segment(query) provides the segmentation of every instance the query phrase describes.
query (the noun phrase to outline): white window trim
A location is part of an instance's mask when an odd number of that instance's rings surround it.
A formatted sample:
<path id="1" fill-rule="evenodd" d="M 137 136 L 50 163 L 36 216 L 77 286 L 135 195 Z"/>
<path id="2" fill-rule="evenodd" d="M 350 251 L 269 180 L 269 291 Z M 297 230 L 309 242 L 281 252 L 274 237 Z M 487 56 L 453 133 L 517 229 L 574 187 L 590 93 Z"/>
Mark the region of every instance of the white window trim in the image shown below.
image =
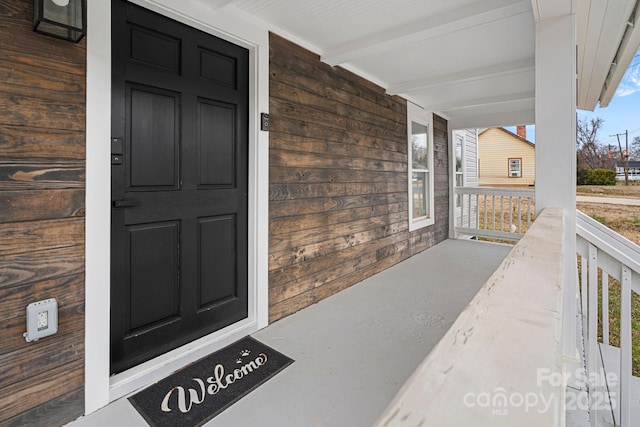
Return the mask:
<path id="1" fill-rule="evenodd" d="M 466 147 L 466 130 L 454 130 L 452 133 L 452 172 L 453 170 L 452 179 L 452 183 L 453 187 L 466 187 L 466 167 L 465 163 L 466 159 L 465 151 Z M 454 210 L 454 218 L 457 217 L 456 213 L 462 209 L 464 203 L 462 195 L 454 195 L 449 200 L 453 200 Z M 458 142 L 460 142 L 461 151 L 460 156 L 460 165 L 461 171 L 457 172 L 457 150 Z M 462 181 L 460 186 L 458 186 L 458 176 L 462 177 Z"/>
<path id="2" fill-rule="evenodd" d="M 407 176 L 408 186 L 408 198 L 409 230 L 413 231 L 431 225 L 435 224 L 434 207 L 434 184 L 435 180 L 433 162 L 434 155 L 433 122 L 433 113 L 425 110 L 411 102 L 407 102 L 407 122 L 408 172 Z M 413 218 L 412 178 L 413 178 L 411 141 L 412 137 L 412 125 L 413 121 L 427 127 L 428 159 L 428 174 L 429 178 L 428 185 L 429 194 L 428 207 L 429 212 L 427 217 Z"/>
<path id="3" fill-rule="evenodd" d="M 522 158 L 509 158 L 508 161 L 508 177 L 511 178 L 521 178 L 522 176 Z M 518 161 L 518 166 L 517 176 L 513 175 L 513 171 L 511 169 L 511 162 L 515 160 L 515 161 Z"/>

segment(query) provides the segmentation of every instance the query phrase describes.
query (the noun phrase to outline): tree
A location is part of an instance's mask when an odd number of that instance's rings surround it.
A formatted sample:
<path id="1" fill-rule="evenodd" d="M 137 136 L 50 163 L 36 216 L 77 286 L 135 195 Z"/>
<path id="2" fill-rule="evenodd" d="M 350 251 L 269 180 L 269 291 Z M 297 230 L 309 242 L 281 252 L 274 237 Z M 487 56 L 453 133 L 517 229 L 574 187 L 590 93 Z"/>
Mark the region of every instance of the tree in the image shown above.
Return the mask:
<path id="1" fill-rule="evenodd" d="M 587 120 L 578 120 L 577 127 L 577 135 L 576 139 L 578 160 L 578 169 L 588 169 L 607 168 L 612 167 L 613 163 L 610 152 L 607 148 L 600 145 L 597 139 L 597 135 L 603 123 L 603 119 L 599 118 Z"/>
<path id="2" fill-rule="evenodd" d="M 633 160 L 640 161 L 640 137 L 636 135 L 630 145 L 629 159 Z"/>

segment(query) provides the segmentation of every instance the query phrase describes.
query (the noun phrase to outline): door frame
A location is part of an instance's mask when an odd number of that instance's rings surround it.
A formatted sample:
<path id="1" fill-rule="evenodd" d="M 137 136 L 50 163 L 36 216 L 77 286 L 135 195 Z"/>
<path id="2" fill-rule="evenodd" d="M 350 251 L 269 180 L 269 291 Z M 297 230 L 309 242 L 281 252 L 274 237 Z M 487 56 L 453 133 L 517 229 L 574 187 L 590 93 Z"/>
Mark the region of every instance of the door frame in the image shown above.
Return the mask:
<path id="1" fill-rule="evenodd" d="M 266 326 L 268 321 L 268 133 L 260 131 L 259 122 L 260 112 L 268 113 L 269 101 L 269 34 L 267 29 L 222 9 L 216 10 L 193 1 L 182 4 L 168 6 L 169 0 L 130 0 L 131 2 L 248 49 L 249 53 L 249 119 L 248 270 L 249 313 L 248 318 L 112 377 L 109 376 L 110 338 L 110 216 L 111 209 L 110 120 L 104 120 L 111 115 L 111 2 L 88 2 L 86 145 L 86 183 L 85 322 L 85 415 L 90 413 L 111 402 L 157 380 L 213 351 Z"/>

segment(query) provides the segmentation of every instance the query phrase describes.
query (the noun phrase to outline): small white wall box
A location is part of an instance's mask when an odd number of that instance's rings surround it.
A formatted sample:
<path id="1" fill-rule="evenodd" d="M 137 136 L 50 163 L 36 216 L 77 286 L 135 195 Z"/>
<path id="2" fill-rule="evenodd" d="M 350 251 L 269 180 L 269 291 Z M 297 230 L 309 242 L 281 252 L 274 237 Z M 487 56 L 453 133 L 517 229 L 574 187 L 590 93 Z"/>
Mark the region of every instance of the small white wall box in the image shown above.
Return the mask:
<path id="1" fill-rule="evenodd" d="M 56 299 L 52 298 L 29 304 L 26 309 L 27 321 L 27 331 L 23 335 L 28 343 L 39 339 L 56 333 L 58 328 L 58 308 Z"/>

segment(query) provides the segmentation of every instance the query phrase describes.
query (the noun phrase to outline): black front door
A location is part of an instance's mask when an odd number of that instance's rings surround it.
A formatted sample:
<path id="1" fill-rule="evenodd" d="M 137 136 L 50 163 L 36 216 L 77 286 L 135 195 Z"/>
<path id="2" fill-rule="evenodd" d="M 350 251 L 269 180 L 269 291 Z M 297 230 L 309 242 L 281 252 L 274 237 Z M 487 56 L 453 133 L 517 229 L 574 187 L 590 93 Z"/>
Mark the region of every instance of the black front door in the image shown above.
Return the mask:
<path id="1" fill-rule="evenodd" d="M 112 1 L 112 170 L 111 289 L 111 373 L 122 371 L 247 317 L 247 278 L 248 53 L 245 49 L 124 1 Z"/>

